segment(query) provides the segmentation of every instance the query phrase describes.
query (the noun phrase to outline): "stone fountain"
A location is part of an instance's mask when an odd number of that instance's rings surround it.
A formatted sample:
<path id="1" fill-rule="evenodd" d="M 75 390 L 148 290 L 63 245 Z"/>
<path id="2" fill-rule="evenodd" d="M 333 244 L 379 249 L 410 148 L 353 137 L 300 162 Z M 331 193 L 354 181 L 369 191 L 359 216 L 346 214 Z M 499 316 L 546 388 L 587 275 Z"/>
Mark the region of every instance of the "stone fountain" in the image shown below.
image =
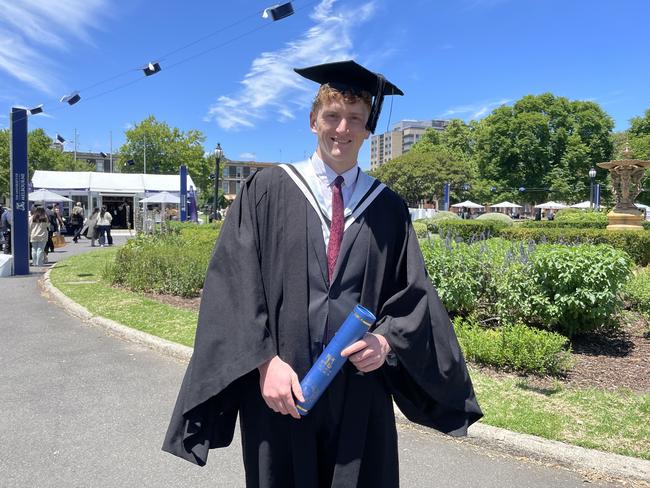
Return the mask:
<path id="1" fill-rule="evenodd" d="M 615 230 L 643 230 L 643 212 L 634 205 L 635 200 L 642 190 L 645 173 L 645 169 L 650 166 L 650 161 L 632 159 L 632 154 L 628 146 L 623 153 L 625 159 L 600 163 L 596 165 L 610 171 L 614 193 L 616 198 L 616 207 L 607 215 L 609 224 L 606 229 Z"/>

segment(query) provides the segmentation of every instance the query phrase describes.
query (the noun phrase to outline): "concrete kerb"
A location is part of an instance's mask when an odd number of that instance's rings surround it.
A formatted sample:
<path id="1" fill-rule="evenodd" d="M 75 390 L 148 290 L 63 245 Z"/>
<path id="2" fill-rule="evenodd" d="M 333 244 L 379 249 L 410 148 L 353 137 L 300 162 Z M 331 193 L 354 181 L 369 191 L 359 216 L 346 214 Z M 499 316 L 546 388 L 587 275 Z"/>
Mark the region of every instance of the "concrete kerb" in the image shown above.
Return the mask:
<path id="1" fill-rule="evenodd" d="M 508 452 L 510 454 L 522 455 L 540 461 L 550 461 L 557 465 L 585 473 L 597 473 L 620 479 L 650 482 L 650 461 L 600 451 L 567 444 L 530 435 L 518 433 L 483 424 L 477 423 L 470 427 L 468 438 Z M 163 354 L 185 362 L 189 361 L 193 352 L 192 348 L 174 343 L 93 314 L 89 311 L 66 296 L 50 282 L 50 270 L 48 270 L 40 281 L 41 289 L 69 313 L 92 325 L 99 327 L 108 333 L 127 341 L 143 345 Z M 397 422 L 414 426 L 399 410 L 395 405 Z"/>
<path id="2" fill-rule="evenodd" d="M 51 268 L 44 275 L 40 281 L 41 289 L 51 297 L 63 308 L 70 314 L 79 318 L 85 322 L 100 328 L 109 334 L 120 338 L 127 341 L 137 343 L 152 349 L 158 352 L 182 361 L 189 362 L 194 349 L 152 335 L 126 326 L 112 320 L 94 314 L 65 295 L 51 283 L 50 276 Z"/>

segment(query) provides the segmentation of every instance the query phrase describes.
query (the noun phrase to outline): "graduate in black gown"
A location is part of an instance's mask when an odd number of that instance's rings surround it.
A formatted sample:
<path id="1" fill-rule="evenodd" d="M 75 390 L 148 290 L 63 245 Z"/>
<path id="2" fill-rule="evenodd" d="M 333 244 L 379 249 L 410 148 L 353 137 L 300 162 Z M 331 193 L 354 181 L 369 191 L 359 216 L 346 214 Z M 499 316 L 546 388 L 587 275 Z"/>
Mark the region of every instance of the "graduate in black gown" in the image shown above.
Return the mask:
<path id="1" fill-rule="evenodd" d="M 405 204 L 395 193 L 359 169 L 356 161 L 360 147 L 375 129 L 384 95 L 403 95 L 394 84 L 350 60 L 297 70 L 300 75 L 322 84 L 310 113 L 310 127 L 317 137 L 317 150 L 309 160 L 293 165 L 279 165 L 256 173 L 247 180 L 224 222 L 206 277 L 193 353 L 175 407 L 162 449 L 199 465 L 205 465 L 209 450 L 230 445 L 239 415 L 247 487 L 273 488 L 310 487 L 399 487 L 399 466 L 393 401 L 410 420 L 454 436 L 466 435 L 468 426 L 482 416 L 450 320 L 426 273 L 424 261 Z M 375 329 L 342 352 L 350 359 L 308 415 L 299 417 L 294 402 L 302 400 L 300 381 L 357 302 L 373 312 L 378 318 Z"/>

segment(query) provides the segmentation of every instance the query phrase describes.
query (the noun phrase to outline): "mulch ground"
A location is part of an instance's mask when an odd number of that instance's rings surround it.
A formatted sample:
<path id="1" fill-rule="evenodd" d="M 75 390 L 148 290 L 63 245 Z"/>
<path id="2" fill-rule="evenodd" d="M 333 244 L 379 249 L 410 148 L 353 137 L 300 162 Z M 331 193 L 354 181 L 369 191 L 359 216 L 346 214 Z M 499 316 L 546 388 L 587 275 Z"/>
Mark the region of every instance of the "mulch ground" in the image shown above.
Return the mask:
<path id="1" fill-rule="evenodd" d="M 637 392 L 650 393 L 650 338 L 648 320 L 638 314 L 627 311 L 624 316 L 622 329 L 615 331 L 577 337 L 572 341 L 573 357 L 576 366 L 564 377 L 551 377 L 527 376 L 523 377 L 531 385 L 542 388 L 552 388 L 557 381 L 564 385 L 579 388 L 593 387 L 608 390 L 615 390 L 619 388 L 627 388 Z M 147 294 L 150 298 L 176 307 L 198 311 L 200 303 L 200 297 L 188 299 L 169 295 Z M 495 376 L 521 376 L 493 370 L 489 368 L 480 368 L 482 372 Z"/>

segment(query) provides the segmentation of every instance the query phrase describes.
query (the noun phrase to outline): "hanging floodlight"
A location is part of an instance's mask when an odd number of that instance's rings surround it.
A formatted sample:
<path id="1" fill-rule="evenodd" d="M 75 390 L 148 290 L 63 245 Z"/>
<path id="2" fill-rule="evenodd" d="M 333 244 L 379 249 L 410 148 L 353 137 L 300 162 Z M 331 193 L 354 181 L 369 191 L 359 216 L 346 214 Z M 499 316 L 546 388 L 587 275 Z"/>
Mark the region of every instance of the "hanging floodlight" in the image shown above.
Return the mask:
<path id="1" fill-rule="evenodd" d="M 77 103 L 80 99 L 81 98 L 79 93 L 75 91 L 75 92 L 72 93 L 61 98 L 60 101 L 64 103 L 68 103 L 69 105 L 73 105 Z"/>
<path id="2" fill-rule="evenodd" d="M 262 16 L 265 19 L 269 17 L 269 13 L 271 16 L 273 21 L 277 21 L 294 14 L 294 10 L 291 1 L 283 4 L 277 4 L 271 7 L 264 9 Z"/>
<path id="3" fill-rule="evenodd" d="M 35 115 L 43 112 L 43 104 L 41 104 L 33 108 L 29 109 L 29 111 L 31 115 Z"/>
<path id="4" fill-rule="evenodd" d="M 161 71 L 160 63 L 156 62 L 150 62 L 148 65 L 143 68 L 143 73 L 144 71 L 145 76 L 150 76 L 157 73 Z"/>
<path id="5" fill-rule="evenodd" d="M 57 142 L 61 143 L 62 144 L 67 140 L 61 136 L 62 135 L 56 134 L 56 138 Z"/>

